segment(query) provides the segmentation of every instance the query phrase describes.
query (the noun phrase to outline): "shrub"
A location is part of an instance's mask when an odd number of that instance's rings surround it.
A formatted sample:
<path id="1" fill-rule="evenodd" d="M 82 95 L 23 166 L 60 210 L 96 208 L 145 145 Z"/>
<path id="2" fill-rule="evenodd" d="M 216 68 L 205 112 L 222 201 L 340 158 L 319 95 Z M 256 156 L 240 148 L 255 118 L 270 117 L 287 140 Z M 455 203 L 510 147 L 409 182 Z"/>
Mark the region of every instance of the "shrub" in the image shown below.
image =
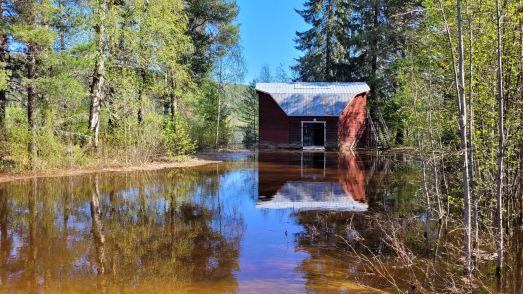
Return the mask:
<path id="1" fill-rule="evenodd" d="M 187 155 L 193 153 L 196 147 L 195 143 L 190 137 L 188 130 L 187 125 L 183 123 L 179 116 L 175 116 L 175 119 L 167 119 L 162 133 L 166 149 L 167 154 L 169 157 L 173 157 Z"/>

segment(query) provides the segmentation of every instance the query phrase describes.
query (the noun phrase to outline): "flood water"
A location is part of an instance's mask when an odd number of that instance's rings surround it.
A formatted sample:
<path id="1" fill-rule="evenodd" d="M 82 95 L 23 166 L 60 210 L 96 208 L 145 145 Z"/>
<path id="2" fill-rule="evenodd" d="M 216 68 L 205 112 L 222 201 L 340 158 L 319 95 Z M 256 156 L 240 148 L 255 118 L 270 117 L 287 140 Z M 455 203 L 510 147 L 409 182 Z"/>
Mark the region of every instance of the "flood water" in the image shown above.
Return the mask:
<path id="1" fill-rule="evenodd" d="M 413 196 L 418 188 L 417 168 L 405 155 L 383 156 L 372 154 L 307 153 L 299 152 L 261 152 L 228 155 L 225 162 L 196 168 L 162 170 L 151 172 L 102 173 L 71 177 L 29 179 L 0 184 L 0 291 L 5 292 L 19 292 L 152 293 L 370 293 L 393 290 L 378 275 L 368 272 L 346 246 L 355 240 L 379 240 L 370 224 L 370 216 L 390 212 L 401 216 L 414 210 Z"/>

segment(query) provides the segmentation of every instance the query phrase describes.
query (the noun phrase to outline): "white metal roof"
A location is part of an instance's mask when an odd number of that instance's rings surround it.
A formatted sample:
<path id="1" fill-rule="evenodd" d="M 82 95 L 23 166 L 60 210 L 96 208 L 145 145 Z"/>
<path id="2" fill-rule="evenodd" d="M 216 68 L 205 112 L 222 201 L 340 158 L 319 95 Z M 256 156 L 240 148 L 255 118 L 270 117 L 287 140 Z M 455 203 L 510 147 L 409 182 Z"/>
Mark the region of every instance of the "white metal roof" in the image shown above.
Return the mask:
<path id="1" fill-rule="evenodd" d="M 341 185 L 336 182 L 311 182 L 289 181 L 282 186 L 278 192 L 269 200 L 259 200 L 256 204 L 256 208 L 275 209 L 313 210 L 356 211 L 366 211 L 369 204 L 360 202 L 354 200 L 350 194 L 346 193 Z"/>
<path id="2" fill-rule="evenodd" d="M 256 83 L 256 90 L 270 95 L 288 116 L 339 116 L 354 97 L 359 94 L 370 91 L 370 87 L 365 83 L 360 82 L 356 83 L 308 83 L 298 82 L 296 83 Z"/>

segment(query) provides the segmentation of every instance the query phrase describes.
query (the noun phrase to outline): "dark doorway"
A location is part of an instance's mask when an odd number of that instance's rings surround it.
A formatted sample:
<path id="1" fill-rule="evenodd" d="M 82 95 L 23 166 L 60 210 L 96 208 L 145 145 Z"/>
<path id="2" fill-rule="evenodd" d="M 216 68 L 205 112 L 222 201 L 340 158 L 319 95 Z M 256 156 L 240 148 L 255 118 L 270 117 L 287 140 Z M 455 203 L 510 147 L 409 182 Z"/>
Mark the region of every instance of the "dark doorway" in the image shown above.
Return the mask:
<path id="1" fill-rule="evenodd" d="M 325 147 L 325 122 L 302 122 L 302 139 L 303 147 Z"/>

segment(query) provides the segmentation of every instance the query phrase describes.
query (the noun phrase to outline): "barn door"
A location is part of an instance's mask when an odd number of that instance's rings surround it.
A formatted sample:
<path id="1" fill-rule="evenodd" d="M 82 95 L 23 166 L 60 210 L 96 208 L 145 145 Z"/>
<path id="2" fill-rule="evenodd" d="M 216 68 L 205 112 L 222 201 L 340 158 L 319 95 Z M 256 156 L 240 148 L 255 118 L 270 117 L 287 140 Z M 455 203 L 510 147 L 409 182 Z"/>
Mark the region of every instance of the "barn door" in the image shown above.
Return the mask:
<path id="1" fill-rule="evenodd" d="M 302 122 L 302 141 L 303 147 L 325 147 L 325 122 Z"/>

